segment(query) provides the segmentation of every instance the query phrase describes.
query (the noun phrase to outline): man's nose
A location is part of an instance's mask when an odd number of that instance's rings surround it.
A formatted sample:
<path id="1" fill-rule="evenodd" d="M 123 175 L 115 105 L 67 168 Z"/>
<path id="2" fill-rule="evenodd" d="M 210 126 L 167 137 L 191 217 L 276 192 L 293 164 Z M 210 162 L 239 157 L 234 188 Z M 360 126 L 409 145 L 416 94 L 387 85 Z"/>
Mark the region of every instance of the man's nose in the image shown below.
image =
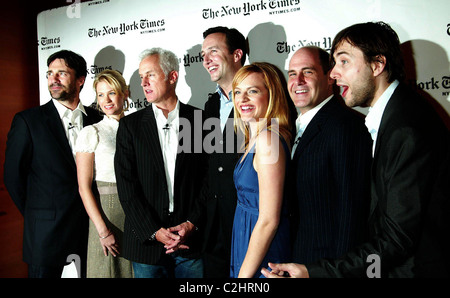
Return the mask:
<path id="1" fill-rule="evenodd" d="M 330 73 L 330 77 L 333 79 L 337 79 L 340 75 L 336 68 L 337 67 L 333 67 Z"/>

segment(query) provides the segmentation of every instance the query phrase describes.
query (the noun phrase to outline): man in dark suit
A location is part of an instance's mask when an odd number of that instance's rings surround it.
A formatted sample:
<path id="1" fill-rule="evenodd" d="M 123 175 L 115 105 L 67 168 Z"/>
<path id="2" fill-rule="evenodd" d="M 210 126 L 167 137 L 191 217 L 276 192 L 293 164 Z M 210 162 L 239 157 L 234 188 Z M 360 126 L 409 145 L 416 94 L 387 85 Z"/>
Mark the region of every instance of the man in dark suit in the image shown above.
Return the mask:
<path id="1" fill-rule="evenodd" d="M 209 164 L 202 195 L 206 203 L 207 210 L 206 214 L 205 237 L 203 249 L 203 254 L 205 273 L 205 277 L 212 278 L 224 278 L 229 277 L 230 267 L 231 240 L 233 221 L 237 198 L 233 177 L 235 165 L 240 155 L 242 139 L 237 137 L 234 131 L 233 120 L 233 105 L 231 93 L 231 85 L 234 75 L 245 63 L 248 50 L 245 38 L 238 30 L 224 27 L 216 27 L 206 30 L 203 34 L 204 40 L 202 48 L 203 60 L 203 65 L 210 75 L 212 81 L 217 82 L 217 88 L 215 93 L 209 95 L 208 100 L 205 104 L 205 116 L 209 122 L 214 122 L 214 130 L 210 133 L 216 138 L 211 138 L 211 144 L 205 143 L 211 147 L 209 158 Z"/>
<path id="2" fill-rule="evenodd" d="M 387 23 L 380 22 L 357 24 L 344 29 L 334 39 L 331 52 L 335 63 L 331 75 L 343 89 L 343 95 L 348 106 L 371 106 L 370 110 L 366 118 L 366 124 L 374 142 L 373 147 L 373 163 L 371 177 L 371 201 L 369 215 L 369 240 L 339 258 L 332 260 L 322 260 L 313 264 L 270 264 L 278 275 L 283 270 L 296 277 L 450 277 L 450 266 L 448 257 L 450 228 L 449 214 L 450 186 L 450 143 L 449 132 L 438 115 L 426 100 L 410 90 L 402 81 L 404 77 L 403 63 L 398 36 Z M 267 276 L 276 277 L 276 274 L 269 274 L 265 271 Z"/>
<path id="3" fill-rule="evenodd" d="M 297 134 L 292 153 L 292 162 L 290 167 L 289 182 L 292 193 L 289 197 L 292 215 L 293 245 L 293 261 L 303 263 L 310 263 L 322 258 L 336 258 L 363 241 L 367 231 L 366 223 L 369 197 L 369 184 L 371 156 L 370 152 L 371 144 L 370 136 L 364 126 L 363 117 L 346 107 L 340 95 L 334 95 L 335 83 L 329 76 L 330 69 L 329 53 L 317 47 L 303 47 L 296 52 L 290 60 L 288 74 L 288 89 L 292 100 L 300 112 L 296 122 Z"/>
<path id="4" fill-rule="evenodd" d="M 203 277 L 202 261 L 200 257 L 201 235 L 202 221 L 203 209 L 200 198 L 200 190 L 204 175 L 206 158 L 202 150 L 202 111 L 179 101 L 175 91 L 178 75 L 178 59 L 172 52 L 158 48 L 143 51 L 139 68 L 141 83 L 147 100 L 151 105 L 122 119 L 119 124 L 116 143 L 115 167 L 119 197 L 125 213 L 124 242 L 122 252 L 124 257 L 132 261 L 135 277 Z"/>
<path id="5" fill-rule="evenodd" d="M 85 81 L 87 67 L 84 58 L 70 51 L 65 50 L 52 54 L 47 61 L 48 69 L 47 74 L 48 86 L 52 99 L 44 105 L 20 112 L 15 115 L 8 136 L 4 170 L 5 184 L 14 202 L 24 217 L 23 256 L 24 261 L 29 264 L 29 277 L 60 277 L 69 256 L 75 254 L 79 256 L 81 261 L 79 275 L 84 276 L 86 258 L 88 227 L 88 218 L 83 206 L 78 190 L 76 166 L 73 152 L 77 132 L 83 127 L 98 122 L 101 118 L 98 111 L 83 106 L 80 101 L 79 93 Z"/>

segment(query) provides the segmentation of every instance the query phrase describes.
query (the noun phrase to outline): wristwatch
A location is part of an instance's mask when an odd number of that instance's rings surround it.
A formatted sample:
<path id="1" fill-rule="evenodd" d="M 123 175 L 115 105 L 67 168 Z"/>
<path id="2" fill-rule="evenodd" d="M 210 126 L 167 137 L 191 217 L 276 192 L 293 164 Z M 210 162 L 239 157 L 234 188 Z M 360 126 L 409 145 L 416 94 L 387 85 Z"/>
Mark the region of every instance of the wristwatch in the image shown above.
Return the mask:
<path id="1" fill-rule="evenodd" d="M 149 240 L 152 241 L 156 240 L 156 237 L 157 231 L 155 232 L 150 236 Z"/>

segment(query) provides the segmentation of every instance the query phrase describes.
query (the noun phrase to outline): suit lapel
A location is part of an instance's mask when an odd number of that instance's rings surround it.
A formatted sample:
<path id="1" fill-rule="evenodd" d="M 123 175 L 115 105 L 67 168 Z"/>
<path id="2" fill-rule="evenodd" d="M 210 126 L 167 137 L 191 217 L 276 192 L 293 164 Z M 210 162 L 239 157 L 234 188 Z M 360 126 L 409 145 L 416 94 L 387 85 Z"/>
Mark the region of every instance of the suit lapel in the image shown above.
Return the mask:
<path id="1" fill-rule="evenodd" d="M 238 152 L 241 150 L 241 146 L 244 141 L 243 137 L 238 139 L 237 133 L 235 133 L 233 120 L 234 118 L 234 106 L 230 112 L 227 119 L 224 129 L 220 129 L 220 140 L 216 138 L 216 141 L 220 141 L 221 145 L 216 145 L 224 152 Z M 207 119 L 213 117 L 217 119 L 220 124 L 220 105 L 221 105 L 219 93 L 215 92 L 217 93 L 209 94 L 208 105 L 209 105 L 207 109 L 205 107 L 205 115 Z M 232 142 L 232 145 L 226 142 L 228 141 Z M 207 132 L 211 134 L 211 131 Z"/>
<path id="2" fill-rule="evenodd" d="M 335 96 L 330 101 L 321 108 L 313 118 L 305 130 L 297 146 L 296 150 L 294 154 L 294 159 L 297 159 L 302 154 L 304 150 L 313 139 L 321 132 L 321 128 L 328 118 L 330 113 L 333 109 L 335 102 Z"/>
<path id="3" fill-rule="evenodd" d="M 318 117 L 321 118 L 321 119 L 316 119 L 319 121 L 311 121 L 307 128 L 304 132 L 297 146 L 296 150 L 294 154 L 294 159 L 297 158 L 302 155 L 302 154 L 304 150 L 313 139 L 319 134 L 320 130 L 320 124 L 322 123 L 322 117 Z M 317 114 L 314 118 L 315 118 L 320 115 Z"/>
<path id="4" fill-rule="evenodd" d="M 375 209 L 378 203 L 378 199 L 376 190 L 374 186 L 377 182 L 373 180 L 377 178 L 377 165 L 379 157 L 379 151 L 382 145 L 384 135 L 388 128 L 392 126 L 392 121 L 395 117 L 396 113 L 401 112 L 402 108 L 401 100 L 403 92 L 403 86 L 401 83 L 396 89 L 389 100 L 389 101 L 384 110 L 379 129 L 375 146 L 374 154 L 371 171 L 371 202 L 370 206 L 369 217 L 371 216 Z"/>
<path id="5" fill-rule="evenodd" d="M 209 94 L 209 99 L 211 107 L 211 114 L 206 116 L 209 117 L 213 117 L 220 118 L 220 97 L 219 93 L 215 92 L 217 93 Z"/>
<path id="6" fill-rule="evenodd" d="M 192 151 L 194 147 L 193 145 L 194 137 L 192 134 L 194 133 L 194 129 L 193 116 L 192 117 L 188 111 L 187 106 L 181 102 L 180 101 L 179 114 L 179 120 L 180 118 L 179 124 L 178 131 L 181 132 L 181 124 L 187 120 L 190 124 L 190 130 L 191 138 L 188 140 L 183 140 L 183 142 L 189 142 L 191 146 L 189 147 Z M 182 150 L 177 150 L 179 151 L 176 156 L 175 171 L 174 176 L 174 180 L 177 181 L 177 175 L 179 171 L 180 168 L 182 167 L 185 156 L 185 152 Z M 178 140 L 178 146 L 180 146 L 180 144 L 179 144 L 181 140 L 179 135 Z M 184 127 L 183 130 L 188 129 L 188 127 Z M 186 136 L 186 132 L 183 134 Z M 183 121 L 180 119 L 184 119 Z"/>
<path id="7" fill-rule="evenodd" d="M 402 105 L 400 101 L 402 97 L 403 87 L 401 83 L 396 89 L 389 100 L 384 110 L 379 129 L 374 153 L 374 157 L 377 156 L 380 148 L 380 144 L 382 141 L 383 136 L 387 129 L 390 125 L 391 119 L 395 118 L 395 114 L 402 110 Z"/>
<path id="8" fill-rule="evenodd" d="M 146 108 L 144 114 L 142 118 L 142 123 L 141 130 L 145 140 L 149 148 L 149 158 L 151 158 L 157 169 L 165 178 L 165 171 L 162 151 L 161 148 L 160 143 L 155 116 L 151 105 Z"/>
<path id="9" fill-rule="evenodd" d="M 76 168 L 76 166 L 70 146 L 68 141 L 57 110 L 52 101 L 49 101 L 48 103 L 42 106 L 42 109 L 44 117 L 44 121 L 52 135 L 54 136 L 55 142 L 60 149 L 63 155 L 74 168 Z"/>

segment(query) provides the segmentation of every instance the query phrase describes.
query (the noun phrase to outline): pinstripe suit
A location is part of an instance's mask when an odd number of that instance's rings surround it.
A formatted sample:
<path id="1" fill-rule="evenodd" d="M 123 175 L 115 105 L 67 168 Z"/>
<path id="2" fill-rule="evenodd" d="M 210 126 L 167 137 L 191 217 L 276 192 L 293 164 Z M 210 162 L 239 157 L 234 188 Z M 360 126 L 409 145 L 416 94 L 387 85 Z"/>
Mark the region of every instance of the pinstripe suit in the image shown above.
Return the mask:
<path id="1" fill-rule="evenodd" d="M 174 189 L 174 213 L 169 217 L 169 200 L 162 151 L 160 145 L 155 117 L 151 106 L 127 116 L 120 121 L 117 137 L 115 161 L 115 167 L 119 197 L 126 216 L 125 222 L 123 256 L 132 261 L 140 263 L 154 265 L 165 253 L 164 245 L 157 241 L 149 241 L 151 235 L 162 227 L 166 228 L 177 225 L 188 220 L 198 227 L 202 225 L 202 217 L 203 209 L 198 198 L 205 170 L 204 165 L 207 158 L 201 153 L 194 153 L 194 143 L 201 144 L 203 132 L 194 130 L 194 117 L 201 116 L 202 118 L 197 120 L 201 127 L 203 120 L 202 111 L 180 102 L 180 125 L 185 118 L 191 123 L 190 128 L 183 127 L 183 136 L 191 136 L 190 140 L 182 138 L 179 142 L 183 142 L 183 148 L 186 148 L 186 142 L 190 142 L 191 153 L 184 151 L 178 153 L 176 159 Z M 200 233 L 194 233 L 188 242 L 189 250 L 181 251 L 181 255 L 189 258 L 198 257 L 201 244 Z"/>
<path id="2" fill-rule="evenodd" d="M 366 232 L 369 196 L 371 152 L 371 139 L 364 124 L 363 118 L 358 115 L 343 104 L 342 98 L 334 96 L 330 101 L 321 108 L 308 125 L 299 142 L 293 157 L 289 176 L 292 194 L 290 200 L 292 215 L 293 243 L 293 261 L 297 263 L 306 264 L 316 261 L 321 258 L 331 258 L 338 257 L 363 240 Z"/>

